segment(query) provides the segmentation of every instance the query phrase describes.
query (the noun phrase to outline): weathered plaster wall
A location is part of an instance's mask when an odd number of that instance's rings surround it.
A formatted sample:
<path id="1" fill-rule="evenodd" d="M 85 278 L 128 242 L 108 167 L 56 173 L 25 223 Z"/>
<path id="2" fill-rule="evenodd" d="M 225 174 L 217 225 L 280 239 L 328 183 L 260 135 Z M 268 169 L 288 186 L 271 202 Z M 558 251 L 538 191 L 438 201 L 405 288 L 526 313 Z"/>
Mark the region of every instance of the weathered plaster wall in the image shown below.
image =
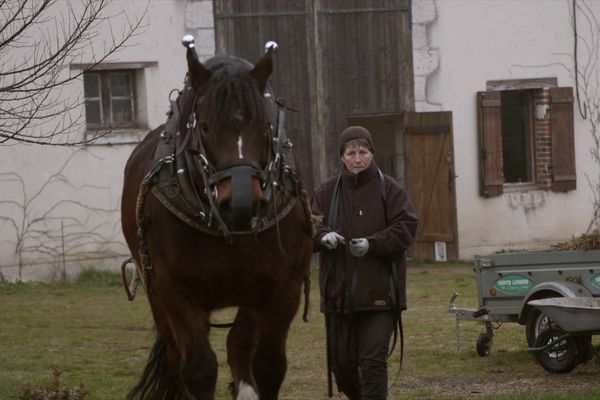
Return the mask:
<path id="1" fill-rule="evenodd" d="M 432 103 L 428 97 L 428 82 L 438 69 L 439 65 L 439 55 L 437 49 L 431 47 L 429 36 L 429 32 L 431 25 L 435 23 L 437 17 L 436 8 L 434 0 L 419 0 L 412 3 L 413 67 L 414 67 L 414 79 L 415 111 L 419 112 L 434 111 L 441 111 L 441 105 Z"/>
<path id="2" fill-rule="evenodd" d="M 563 55 L 572 53 L 572 34 L 568 1 L 539 2 L 535 0 L 527 1 L 496 0 L 492 2 L 420 0 L 413 2 L 413 34 L 416 111 L 453 111 L 459 235 L 461 258 L 501 249 L 543 246 L 581 233 L 587 226 L 591 213 L 590 193 L 585 176 L 596 171 L 588 152 L 591 143 L 586 125 L 576 113 L 576 147 L 578 191 L 565 194 L 540 191 L 509 192 L 497 198 L 483 200 L 478 193 L 478 173 L 475 92 L 485 90 L 487 80 L 556 77 L 560 86 L 574 86 L 574 81 L 565 66 L 570 67 L 570 59 Z M 207 58 L 214 53 L 214 24 L 211 0 L 181 1 L 150 1 L 142 33 L 133 39 L 127 49 L 111 57 L 112 62 L 148 62 L 153 64 L 144 72 L 146 115 L 149 128 L 153 128 L 164 122 L 168 94 L 171 89 L 181 87 L 186 67 L 181 38 L 185 33 L 194 33 L 200 58 Z M 30 196 L 77 151 L 65 172 L 66 178 L 75 185 L 94 184 L 100 188 L 75 191 L 65 186 L 53 187 L 33 212 L 41 212 L 62 198 L 70 198 L 103 208 L 118 207 L 122 185 L 122 170 L 134 145 L 94 145 L 79 149 L 18 145 L 0 146 L 0 173 L 16 172 L 25 180 L 25 192 Z M 9 224 L 0 222 L 0 270 L 6 278 L 13 279 L 15 275 L 13 247 L 14 233 Z M 115 15 L 124 10 L 132 17 L 140 14 L 139 2 L 117 1 L 109 12 Z M 3 183 L 0 192 L 0 202 L 21 199 L 22 193 L 14 184 Z M 35 266 L 25 270 L 24 279 L 53 275 L 52 269 Z M 76 84 L 64 89 L 64 96 L 82 97 L 82 84 Z M 109 227 L 119 226 L 119 215 L 115 213 L 106 219 Z M 596 13 L 600 16 L 600 3 L 591 2 Z M 118 267 L 118 259 L 106 261 L 109 266 Z M 73 208 L 71 212 L 80 219 L 86 217 Z M 16 213 L 1 205 L 0 213 Z M 115 245 L 115 251 L 125 252 L 123 245 Z M 99 32 L 100 37 L 109 38 L 109 32 Z M 123 241 L 117 231 L 116 240 Z M 102 46 L 100 38 L 94 43 Z M 96 266 L 102 261 L 92 261 Z"/>
<path id="3" fill-rule="evenodd" d="M 59 183 L 48 186 L 42 195 L 31 205 L 30 216 L 40 215 L 62 199 L 76 200 L 90 207 L 118 210 L 123 183 L 123 169 L 134 144 L 90 145 L 82 148 L 48 147 L 20 144 L 0 145 L 0 174 L 17 173 L 25 183 L 25 195 L 29 198 L 33 197 L 51 175 L 55 173 L 72 157 L 64 172 L 65 179 L 76 187 Z M 149 129 L 153 129 L 164 122 L 168 104 L 167 97 L 171 89 L 181 88 L 187 68 L 184 49 L 180 40 L 185 33 L 195 34 L 198 53 L 203 60 L 214 54 L 214 26 L 211 0 L 190 1 L 172 0 L 150 1 L 140 33 L 130 41 L 127 48 L 112 56 L 106 62 L 147 62 L 150 66 L 144 70 L 144 88 L 139 93 L 145 97 L 141 102 L 146 104 L 145 115 Z M 64 217 L 72 217 L 85 222 L 90 232 L 102 223 L 100 230 L 104 236 L 113 238 L 117 243 L 107 245 L 111 250 L 124 255 L 128 253 L 120 231 L 120 215 L 118 211 L 106 212 L 91 212 L 72 205 L 61 210 L 60 215 Z M 16 258 L 14 252 L 15 232 L 10 223 L 0 221 L 0 272 L 5 279 L 13 280 L 17 277 Z M 16 220 L 21 220 L 18 207 L 9 205 L 7 201 L 23 202 L 24 194 L 17 182 L 1 182 L 0 187 L 0 215 L 9 216 Z M 60 265 L 51 263 L 42 265 L 31 265 L 23 270 L 23 279 L 50 279 L 59 275 Z M 133 20 L 141 14 L 143 1 L 114 1 L 105 14 L 117 16 L 124 12 Z M 88 263 L 69 263 L 67 274 L 76 274 L 81 266 L 105 266 L 115 268 L 120 266 L 123 256 L 117 258 L 92 260 Z M 62 90 L 65 98 L 83 98 L 83 82 L 77 82 Z M 94 42 L 96 50 L 100 52 L 105 40 L 110 40 L 110 32 L 102 31 Z M 107 247 L 98 243 L 98 257 L 104 256 Z M 66 1 L 59 1 L 57 7 L 65 7 Z M 112 26 L 119 26 L 116 16 Z M 40 261 L 29 257 L 28 262 Z M 148 129 L 144 129 L 141 133 L 142 137 Z M 83 185 L 95 185 L 92 189 Z M 81 63 L 89 62 L 84 58 Z"/>
<path id="4" fill-rule="evenodd" d="M 575 110 L 575 128 L 577 175 L 577 190 L 566 193 L 530 190 L 508 192 L 496 198 L 485 199 L 479 196 L 476 91 L 486 91 L 486 81 L 548 77 L 557 78 L 559 86 L 574 86 L 572 71 L 573 36 L 571 21 L 570 1 L 503 0 L 489 1 L 426 1 L 413 1 L 414 44 L 415 50 L 415 86 L 418 111 L 441 110 L 453 111 L 453 119 L 459 237 L 461 258 L 468 259 L 474 255 L 504 249 L 540 248 L 570 238 L 585 231 L 591 218 L 592 208 L 586 174 L 594 174 L 596 168 L 589 155 L 591 141 L 587 125 Z M 589 2 L 596 15 L 600 17 L 600 2 Z M 580 34 L 587 35 L 582 26 Z"/>

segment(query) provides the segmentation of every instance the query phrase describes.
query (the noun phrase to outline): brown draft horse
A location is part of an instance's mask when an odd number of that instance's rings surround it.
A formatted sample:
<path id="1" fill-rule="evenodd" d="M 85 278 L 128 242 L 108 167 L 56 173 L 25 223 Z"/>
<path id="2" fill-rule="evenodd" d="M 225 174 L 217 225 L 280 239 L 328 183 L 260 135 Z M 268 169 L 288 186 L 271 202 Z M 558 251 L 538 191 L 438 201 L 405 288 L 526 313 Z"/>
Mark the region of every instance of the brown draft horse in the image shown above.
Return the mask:
<path id="1" fill-rule="evenodd" d="M 211 312 L 224 307 L 237 307 L 237 313 L 227 337 L 227 359 L 233 378 L 231 390 L 234 399 L 277 399 L 287 366 L 285 349 L 288 330 L 299 305 L 302 285 L 310 269 L 312 227 L 304 191 L 292 160 L 291 143 L 283 134 L 283 108 L 276 105 L 270 87 L 273 44 L 255 66 L 244 60 L 228 56 L 214 57 L 201 64 L 191 40 L 183 39 L 187 50 L 188 72 L 184 87 L 176 101 L 171 101 L 172 109 L 166 124 L 154 130 L 135 148 L 126 165 L 122 201 L 122 225 L 124 234 L 146 289 L 156 328 L 156 340 L 139 383 L 129 392 L 128 399 L 214 399 L 217 371 L 217 360 L 208 340 Z"/>

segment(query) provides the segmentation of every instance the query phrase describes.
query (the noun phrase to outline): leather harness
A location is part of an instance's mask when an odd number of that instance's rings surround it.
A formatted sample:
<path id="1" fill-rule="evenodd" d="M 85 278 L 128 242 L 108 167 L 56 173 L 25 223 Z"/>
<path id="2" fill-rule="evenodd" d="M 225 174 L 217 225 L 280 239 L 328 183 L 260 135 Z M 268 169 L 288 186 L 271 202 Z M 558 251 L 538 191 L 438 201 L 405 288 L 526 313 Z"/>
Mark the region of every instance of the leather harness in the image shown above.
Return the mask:
<path id="1" fill-rule="evenodd" d="M 208 160 L 200 134 L 195 113 L 191 112 L 187 122 L 185 132 L 179 132 L 182 93 L 175 90 L 170 94 L 170 112 L 152 161 L 147 164 L 144 183 L 152 186 L 152 193 L 167 209 L 187 224 L 203 233 L 222 237 L 231 242 L 233 237 L 260 233 L 277 225 L 291 211 L 302 188 L 299 178 L 294 168 L 291 140 L 286 137 L 284 126 L 285 105 L 275 101 L 269 87 L 265 95 L 270 125 L 267 132 L 270 149 L 268 162 L 262 168 L 254 163 L 244 160 L 236 160 L 218 168 Z M 233 187 L 240 191 L 239 183 L 251 181 L 247 179 L 237 179 L 244 175 L 256 176 L 261 184 L 268 208 L 262 215 L 258 216 L 252 229 L 248 230 L 236 230 L 228 227 L 221 217 L 216 204 L 218 183 L 225 178 L 231 178 Z M 197 187 L 198 174 L 203 184 L 202 188 Z M 192 90 L 187 82 L 183 92 Z M 178 93 L 177 99 L 173 99 L 173 93 Z M 193 105 L 197 102 L 197 94 Z"/>

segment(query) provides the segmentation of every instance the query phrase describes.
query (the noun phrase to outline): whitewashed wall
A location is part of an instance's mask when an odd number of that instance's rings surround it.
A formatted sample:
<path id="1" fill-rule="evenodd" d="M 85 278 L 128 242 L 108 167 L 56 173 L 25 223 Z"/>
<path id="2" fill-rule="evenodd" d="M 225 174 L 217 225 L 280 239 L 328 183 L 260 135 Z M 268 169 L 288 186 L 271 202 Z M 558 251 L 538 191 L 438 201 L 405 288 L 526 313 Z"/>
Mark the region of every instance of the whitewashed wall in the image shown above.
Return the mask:
<path id="1" fill-rule="evenodd" d="M 565 66 L 570 67 L 573 42 L 569 1 L 509 0 L 478 1 L 414 0 L 413 5 L 413 34 L 416 111 L 453 111 L 460 257 L 464 259 L 496 250 L 541 247 L 578 235 L 586 229 L 591 216 L 591 194 L 584 175 L 596 172 L 588 152 L 591 142 L 586 123 L 575 113 L 577 176 L 578 191 L 566 193 L 538 191 L 506 193 L 498 198 L 484 199 L 479 196 L 475 94 L 485 89 L 486 80 L 556 77 L 560 86 L 574 86 L 574 81 Z M 25 181 L 25 194 L 31 199 L 51 175 L 57 172 L 70 159 L 63 176 L 78 189 L 60 183 L 51 185 L 31 205 L 30 216 L 39 215 L 62 199 L 72 199 L 90 206 L 109 210 L 119 208 L 123 168 L 133 144 L 93 145 L 75 149 L 16 144 L 0 146 L 0 173 L 16 172 Z M 144 74 L 145 117 L 150 129 L 164 122 L 169 90 L 180 87 L 186 70 L 185 54 L 179 40 L 186 33 L 194 33 L 201 59 L 214 55 L 214 30 L 212 0 L 160 0 L 150 1 L 142 33 L 134 38 L 127 49 L 111 57 L 110 62 L 151 62 Z M 91 229 L 104 221 L 102 234 L 122 244 L 111 246 L 111 251 L 124 254 L 128 252 L 121 242 L 119 211 L 88 212 L 71 205 L 60 213 L 86 221 Z M 15 279 L 17 271 L 14 252 L 15 232 L 8 222 L 0 222 L 0 271 L 5 279 Z M 19 209 L 6 203 L 12 201 L 22 204 L 24 196 L 19 182 L 1 182 L 0 187 L 0 214 L 20 220 Z M 60 275 L 61 265 L 58 259 L 54 264 L 31 265 L 24 270 L 23 279 L 53 278 Z M 146 4 L 144 0 L 114 1 L 108 15 L 117 15 L 123 10 L 132 18 L 139 16 Z M 78 83 L 65 89 L 64 95 L 70 98 L 82 97 L 83 85 Z M 118 267 L 120 257 L 104 260 L 92 260 L 87 265 Z M 100 32 L 95 46 L 101 46 L 101 38 L 109 39 L 110 32 Z M 79 263 L 70 263 L 67 274 L 77 273 Z M 600 2 L 590 2 L 596 13 L 600 17 Z M 105 254 L 106 246 L 98 246 L 98 255 Z M 87 183 L 96 187 L 82 188 Z"/>
<path id="2" fill-rule="evenodd" d="M 51 176 L 60 170 L 66 161 L 70 159 L 63 174 L 69 184 L 59 182 L 47 186 L 30 206 L 28 213 L 30 218 L 39 216 L 63 199 L 81 202 L 87 206 L 111 211 L 93 211 L 67 203 L 52 213 L 65 218 L 72 217 L 85 222 L 88 228 L 118 243 L 105 244 L 103 239 L 97 239 L 96 248 L 98 258 L 87 263 L 67 263 L 67 275 L 76 274 L 81 266 L 96 266 L 117 267 L 128 252 L 121 234 L 119 209 L 125 163 L 134 146 L 130 144 L 92 145 L 77 148 L 49 147 L 34 145 L 15 144 L 11 145 L 0 145 L 0 174 L 16 173 L 25 181 L 24 193 L 19 182 L 0 182 L 0 216 L 9 216 L 19 223 L 22 219 L 19 207 L 10 201 L 23 205 L 25 197 L 31 199 Z M 181 88 L 186 70 L 185 50 L 180 43 L 183 34 L 195 34 L 198 53 L 203 60 L 214 54 L 214 36 L 212 0 L 187 1 L 175 0 L 152 0 L 149 4 L 140 33 L 130 41 L 127 48 L 110 57 L 106 62 L 133 63 L 144 62 L 150 65 L 143 73 L 144 88 L 138 92 L 146 98 L 139 99 L 148 107 L 143 112 L 149 128 L 153 129 L 164 122 L 168 104 L 167 96 L 171 89 Z M 9 222 L 0 222 L 0 272 L 5 279 L 14 280 L 18 275 L 17 261 L 14 251 L 16 232 Z M 23 271 L 23 280 L 36 279 L 53 279 L 62 273 L 61 259 L 39 265 L 40 258 L 28 255 L 25 261 L 29 264 Z M 119 27 L 124 12 L 132 20 L 139 18 L 148 3 L 143 0 L 128 1 L 114 1 L 104 15 L 112 16 L 112 27 Z M 83 98 L 83 83 L 79 81 L 65 88 L 62 94 L 67 98 Z M 110 40 L 110 31 L 99 32 L 99 37 L 93 42 L 97 52 L 102 50 L 103 40 Z M 108 250 L 123 255 L 104 260 Z M 57 7 L 65 7 L 67 1 L 59 1 Z M 79 62 L 84 63 L 92 61 L 84 58 Z"/>
<path id="3" fill-rule="evenodd" d="M 585 175 L 595 173 L 596 169 L 589 154 L 591 139 L 588 126 L 575 109 L 575 125 L 577 190 L 566 193 L 543 191 L 509 192 L 495 198 L 485 199 L 479 196 L 476 91 L 486 91 L 486 81 L 555 77 L 559 86 L 576 86 L 571 75 L 573 47 L 572 15 L 569 8 L 571 1 L 509 0 L 475 1 L 467 0 L 415 0 L 413 9 L 416 111 L 452 111 L 453 115 L 459 240 L 461 258 L 468 259 L 475 255 L 506 249 L 540 248 L 577 236 L 586 230 L 592 215 L 591 193 Z M 600 17 L 600 2 L 588 2 L 596 16 Z M 580 15 L 579 34 L 586 35 L 583 19 Z"/>

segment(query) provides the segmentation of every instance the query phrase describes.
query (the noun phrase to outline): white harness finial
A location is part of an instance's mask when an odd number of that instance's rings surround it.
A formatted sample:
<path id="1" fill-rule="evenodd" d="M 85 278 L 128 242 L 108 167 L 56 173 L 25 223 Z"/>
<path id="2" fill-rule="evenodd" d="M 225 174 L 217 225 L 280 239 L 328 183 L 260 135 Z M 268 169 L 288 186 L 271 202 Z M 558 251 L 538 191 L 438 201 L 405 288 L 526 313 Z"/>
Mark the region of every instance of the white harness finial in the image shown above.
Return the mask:
<path id="1" fill-rule="evenodd" d="M 276 51 L 278 48 L 278 43 L 274 41 L 270 40 L 271 41 L 266 42 L 265 47 L 265 52 L 272 48 L 273 51 Z"/>
<path id="2" fill-rule="evenodd" d="M 190 49 L 195 47 L 195 40 L 193 36 L 193 35 L 188 34 L 182 37 L 182 45 L 185 47 Z"/>

